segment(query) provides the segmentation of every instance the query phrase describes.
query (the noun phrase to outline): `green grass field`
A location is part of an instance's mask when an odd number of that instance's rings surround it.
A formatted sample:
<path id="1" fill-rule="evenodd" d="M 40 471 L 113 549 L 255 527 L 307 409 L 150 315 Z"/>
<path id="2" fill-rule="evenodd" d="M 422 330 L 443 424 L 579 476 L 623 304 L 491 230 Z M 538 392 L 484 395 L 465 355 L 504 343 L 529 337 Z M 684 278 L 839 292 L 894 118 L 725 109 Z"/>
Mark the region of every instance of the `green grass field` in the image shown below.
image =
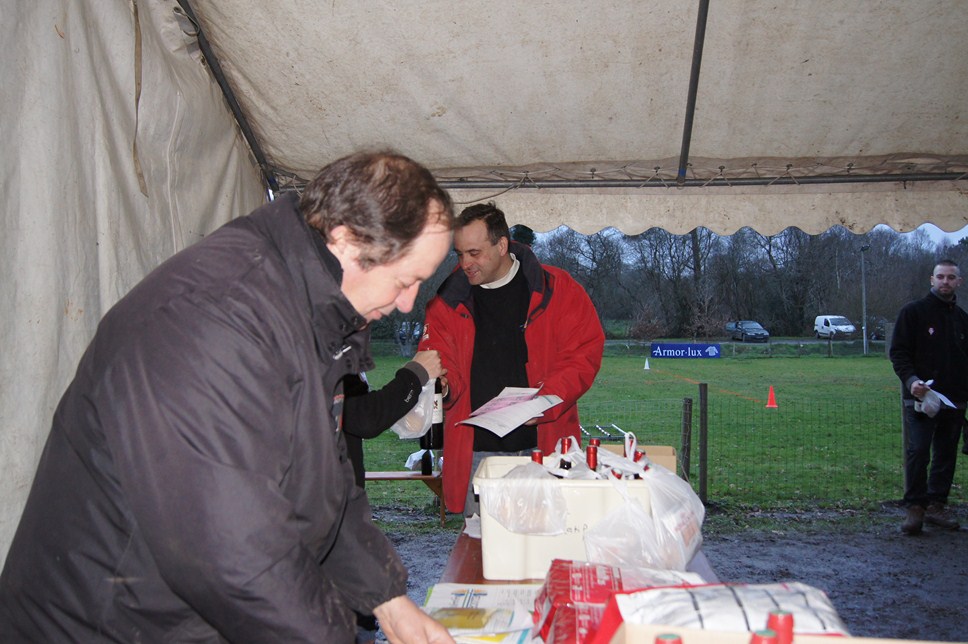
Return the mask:
<path id="1" fill-rule="evenodd" d="M 764 348 L 732 355 L 725 342 L 723 359 L 647 359 L 641 349 L 610 346 L 595 384 L 579 402 L 582 425 L 594 436 L 596 424 L 608 429 L 612 423 L 635 434 L 642 444 L 671 444 L 681 451 L 683 399 L 692 398 L 693 414 L 689 473 L 693 487 L 699 491 L 699 382 L 708 387 L 707 501 L 727 508 L 757 509 L 864 508 L 900 499 L 902 487 L 899 383 L 882 349 L 867 356 L 790 355 L 765 357 Z M 365 444 L 367 469 L 403 469 L 407 455 L 418 449 L 416 441 L 401 441 L 391 431 Z M 406 505 L 432 513 L 432 493 L 411 483 L 386 482 L 367 486 L 373 505 Z M 368 375 L 373 386 L 383 385 L 406 360 L 396 355 L 377 356 L 378 368 Z M 963 502 L 967 479 L 963 467 L 956 477 L 951 503 Z M 778 407 L 766 408 L 771 385 Z"/>

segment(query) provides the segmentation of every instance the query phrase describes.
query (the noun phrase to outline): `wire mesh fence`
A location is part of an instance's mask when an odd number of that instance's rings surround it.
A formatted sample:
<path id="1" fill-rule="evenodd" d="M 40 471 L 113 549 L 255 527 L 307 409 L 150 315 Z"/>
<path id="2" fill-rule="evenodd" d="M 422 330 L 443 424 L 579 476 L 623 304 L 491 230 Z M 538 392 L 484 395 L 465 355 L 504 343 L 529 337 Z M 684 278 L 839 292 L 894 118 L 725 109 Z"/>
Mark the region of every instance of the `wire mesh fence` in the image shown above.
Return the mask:
<path id="1" fill-rule="evenodd" d="M 902 437 L 899 401 L 851 399 L 788 402 L 778 408 L 765 408 L 760 402 L 712 396 L 707 402 L 706 465 L 701 469 L 700 406 L 679 400 L 642 400 L 579 404 L 582 427 L 588 435 L 610 440 L 604 433 L 620 436 L 616 428 L 633 432 L 641 444 L 674 445 L 688 464 L 689 480 L 707 503 L 768 508 L 864 508 L 897 501 L 903 496 Z M 949 502 L 964 503 L 968 478 L 967 463 L 957 470 Z"/>

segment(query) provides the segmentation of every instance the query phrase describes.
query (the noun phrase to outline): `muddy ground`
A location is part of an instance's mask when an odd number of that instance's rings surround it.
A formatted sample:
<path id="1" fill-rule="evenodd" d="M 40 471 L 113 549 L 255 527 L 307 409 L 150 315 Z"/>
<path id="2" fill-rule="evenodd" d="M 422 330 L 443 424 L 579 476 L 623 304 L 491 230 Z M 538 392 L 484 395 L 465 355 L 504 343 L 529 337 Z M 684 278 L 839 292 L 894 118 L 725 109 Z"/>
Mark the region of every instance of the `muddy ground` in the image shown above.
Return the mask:
<path id="1" fill-rule="evenodd" d="M 932 640 L 968 643 L 968 507 L 953 508 L 964 527 L 958 531 L 944 531 L 927 527 L 919 537 L 905 537 L 898 531 L 904 512 L 894 504 L 887 504 L 875 513 L 817 513 L 734 517 L 710 511 L 704 530 L 704 552 L 722 582 L 763 583 L 798 580 L 826 591 L 853 636 Z M 390 508 L 375 508 L 375 518 L 405 527 L 389 527 L 388 533 L 412 573 L 408 594 L 421 604 L 428 588 L 438 581 L 457 534 L 456 529 L 429 529 L 435 515 Z"/>

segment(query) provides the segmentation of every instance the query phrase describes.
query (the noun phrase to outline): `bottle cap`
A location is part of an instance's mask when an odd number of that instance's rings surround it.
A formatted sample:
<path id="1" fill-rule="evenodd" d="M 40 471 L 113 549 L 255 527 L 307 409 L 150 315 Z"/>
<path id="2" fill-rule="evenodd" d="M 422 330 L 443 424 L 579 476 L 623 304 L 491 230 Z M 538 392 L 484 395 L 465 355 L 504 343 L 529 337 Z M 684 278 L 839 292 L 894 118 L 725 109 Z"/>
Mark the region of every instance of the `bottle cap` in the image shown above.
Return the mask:
<path id="1" fill-rule="evenodd" d="M 777 644 L 777 637 L 776 632 L 770 629 L 761 629 L 763 630 L 754 631 L 750 640 L 750 644 Z"/>
<path id="2" fill-rule="evenodd" d="M 794 617 L 791 612 L 783 610 L 774 610 L 769 613 L 767 621 L 767 628 L 774 631 L 777 635 L 777 644 L 791 644 L 793 639 L 794 623 Z"/>

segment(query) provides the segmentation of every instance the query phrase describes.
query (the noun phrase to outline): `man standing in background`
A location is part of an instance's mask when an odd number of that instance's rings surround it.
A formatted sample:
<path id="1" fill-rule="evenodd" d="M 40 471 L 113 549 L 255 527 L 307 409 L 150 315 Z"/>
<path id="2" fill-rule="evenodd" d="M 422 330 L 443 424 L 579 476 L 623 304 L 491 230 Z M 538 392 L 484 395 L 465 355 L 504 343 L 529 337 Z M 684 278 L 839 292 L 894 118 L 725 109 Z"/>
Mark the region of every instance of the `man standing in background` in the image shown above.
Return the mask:
<path id="1" fill-rule="evenodd" d="M 958 446 L 968 399 L 968 314 L 957 305 L 955 292 L 963 281 L 955 261 L 944 259 L 936 265 L 930 278 L 931 290 L 926 296 L 903 307 L 898 316 L 891 344 L 890 359 L 902 385 L 903 418 L 905 433 L 905 487 L 903 500 L 906 507 L 906 517 L 900 530 L 909 535 L 920 534 L 924 523 L 947 529 L 959 529 L 959 524 L 945 509 L 955 470 Z M 955 407 L 939 402 L 935 393 L 944 395 Z"/>
<path id="2" fill-rule="evenodd" d="M 561 436 L 581 436 L 576 401 L 590 388 L 601 365 L 604 336 L 595 308 L 585 291 L 565 270 L 540 264 L 529 247 L 511 240 L 504 213 L 492 203 L 466 207 L 455 224 L 454 245 L 460 268 L 447 278 L 427 307 L 425 333 L 420 343 L 420 350 L 437 349 L 448 374 L 448 389 L 445 393 L 444 492 L 448 510 L 470 516 L 478 510 L 471 479 L 479 461 L 487 455 L 524 453 L 536 447 L 550 453 Z M 460 422 L 507 387 L 541 387 L 541 393 L 559 396 L 564 401 L 503 436 Z"/>

